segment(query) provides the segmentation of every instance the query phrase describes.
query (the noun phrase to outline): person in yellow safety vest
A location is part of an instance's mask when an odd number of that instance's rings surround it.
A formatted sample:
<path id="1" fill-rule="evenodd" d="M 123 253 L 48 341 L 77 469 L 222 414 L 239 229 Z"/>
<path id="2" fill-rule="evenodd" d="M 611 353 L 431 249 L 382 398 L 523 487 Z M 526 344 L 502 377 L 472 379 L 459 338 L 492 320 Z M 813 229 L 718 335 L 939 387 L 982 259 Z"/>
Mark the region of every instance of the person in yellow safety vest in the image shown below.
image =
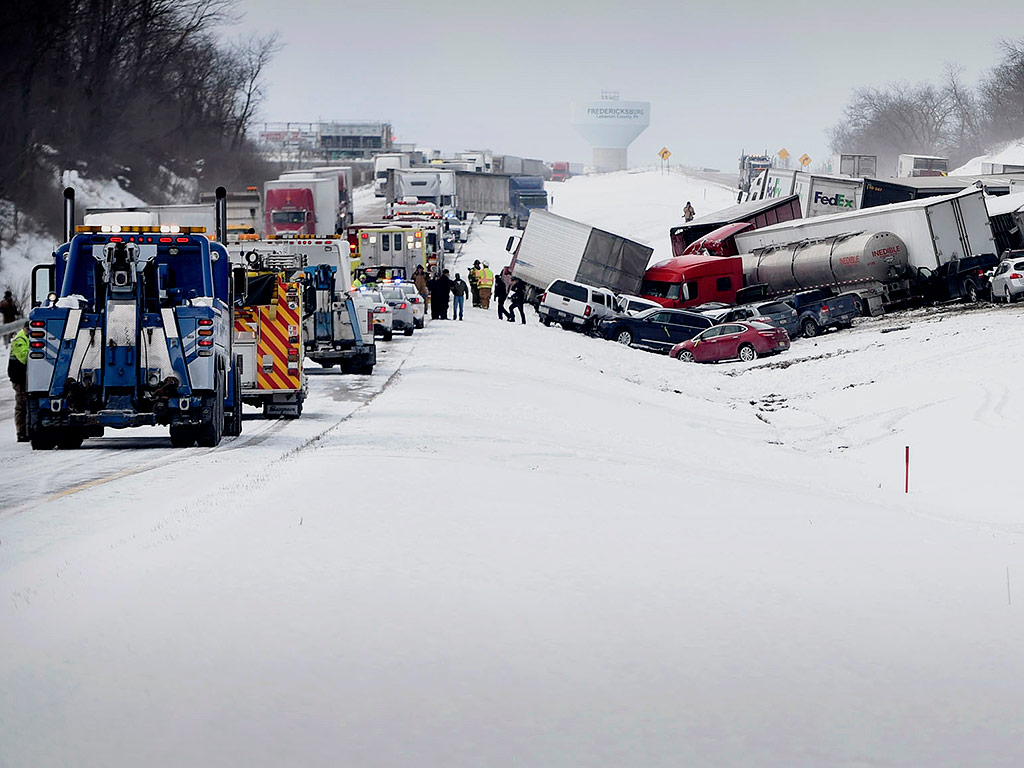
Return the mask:
<path id="1" fill-rule="evenodd" d="M 29 354 L 30 341 L 28 334 L 28 321 L 14 337 L 12 341 L 8 366 L 8 374 L 11 384 L 15 391 L 15 423 L 18 442 L 27 442 L 29 438 L 27 427 L 27 397 L 26 393 L 27 373 L 27 361 Z"/>
<path id="2" fill-rule="evenodd" d="M 494 281 L 494 276 L 487 261 L 484 261 L 481 269 L 477 271 L 478 286 L 480 297 L 480 304 L 483 309 L 489 309 L 489 302 Z"/>

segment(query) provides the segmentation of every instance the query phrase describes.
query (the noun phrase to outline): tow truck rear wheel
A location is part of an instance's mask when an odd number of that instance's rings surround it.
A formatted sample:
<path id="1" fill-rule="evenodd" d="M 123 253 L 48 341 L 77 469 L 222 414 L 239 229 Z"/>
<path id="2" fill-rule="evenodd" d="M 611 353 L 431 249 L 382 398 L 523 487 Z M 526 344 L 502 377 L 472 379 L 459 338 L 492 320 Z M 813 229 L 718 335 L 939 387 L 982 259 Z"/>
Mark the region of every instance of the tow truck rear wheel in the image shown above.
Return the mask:
<path id="1" fill-rule="evenodd" d="M 409 337 L 413 335 L 415 329 L 411 328 L 405 328 L 403 332 L 405 336 Z"/>
<path id="2" fill-rule="evenodd" d="M 52 450 L 57 444 L 55 432 L 51 429 L 45 428 L 39 428 L 30 435 L 30 443 L 33 450 Z"/>
<path id="3" fill-rule="evenodd" d="M 225 391 L 224 370 L 218 369 L 215 376 L 215 385 L 211 410 L 211 419 L 197 427 L 197 441 L 200 447 L 214 447 L 218 445 L 223 435 L 225 418 L 225 409 L 224 405 Z"/>
<path id="4" fill-rule="evenodd" d="M 227 414 L 225 421 L 224 435 L 234 437 L 239 436 L 242 432 L 242 413 L 241 390 L 241 372 L 239 364 L 233 366 L 232 376 L 235 396 L 235 405 Z"/>
<path id="5" fill-rule="evenodd" d="M 68 428 L 57 432 L 56 441 L 57 447 L 63 450 L 74 450 L 80 448 L 85 437 L 82 431 L 78 429 Z"/>
<path id="6" fill-rule="evenodd" d="M 194 428 L 190 425 L 170 425 L 170 439 L 172 447 L 177 448 L 186 448 L 193 447 L 196 442 L 196 437 Z"/>

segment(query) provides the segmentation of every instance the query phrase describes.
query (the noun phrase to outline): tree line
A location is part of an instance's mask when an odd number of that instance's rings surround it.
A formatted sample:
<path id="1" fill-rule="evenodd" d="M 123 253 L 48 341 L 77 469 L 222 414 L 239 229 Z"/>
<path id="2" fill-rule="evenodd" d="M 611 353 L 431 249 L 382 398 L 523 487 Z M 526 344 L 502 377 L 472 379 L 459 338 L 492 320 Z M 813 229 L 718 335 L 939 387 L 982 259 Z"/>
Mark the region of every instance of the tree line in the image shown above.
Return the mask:
<path id="1" fill-rule="evenodd" d="M 999 46 L 999 59 L 975 87 L 964 83 L 961 70 L 949 64 L 940 81 L 914 83 L 898 82 L 882 87 L 868 87 L 856 89 L 839 122 L 828 131 L 830 147 L 834 152 L 878 154 L 880 173 L 895 166 L 897 154 L 906 153 L 931 154 L 950 158 L 952 168 L 982 153 L 987 147 L 1024 136 L 1024 39 L 1003 41 Z"/>
<path id="2" fill-rule="evenodd" d="M 257 160 L 247 147 L 247 132 L 263 97 L 262 72 L 278 47 L 275 35 L 229 40 L 223 36 L 223 28 L 237 19 L 236 0 L 14 0 L 0 5 L 0 166 L 0 197 L 17 201 L 22 208 L 39 214 L 51 226 L 61 207 L 53 202 L 53 168 L 79 168 L 94 177 L 123 177 L 136 195 L 151 202 L 163 202 L 153 171 L 160 165 L 184 177 L 199 177 L 203 185 L 244 183 Z"/>

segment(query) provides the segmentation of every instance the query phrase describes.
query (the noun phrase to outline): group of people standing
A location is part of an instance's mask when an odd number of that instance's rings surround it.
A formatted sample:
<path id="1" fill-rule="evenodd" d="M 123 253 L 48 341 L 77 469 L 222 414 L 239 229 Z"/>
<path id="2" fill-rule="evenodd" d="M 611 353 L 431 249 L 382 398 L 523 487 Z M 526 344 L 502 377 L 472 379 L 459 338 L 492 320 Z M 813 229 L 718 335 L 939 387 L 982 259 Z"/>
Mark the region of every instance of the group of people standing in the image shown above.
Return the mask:
<path id="1" fill-rule="evenodd" d="M 504 268 L 496 278 L 486 261 L 475 260 L 468 274 L 468 284 L 458 273 L 452 278 L 448 269 L 428 274 L 420 264 L 412 276 L 418 292 L 431 305 L 431 319 L 448 319 L 449 306 L 452 312 L 451 320 L 463 320 L 466 294 L 470 294 L 473 307 L 489 309 L 492 292 L 497 302 L 498 318 L 514 322 L 513 311 L 518 308 L 522 323 L 526 323 L 524 308 L 526 297 L 526 286 L 517 278 L 512 277 L 509 267 Z M 510 308 L 504 307 L 507 300 Z"/>

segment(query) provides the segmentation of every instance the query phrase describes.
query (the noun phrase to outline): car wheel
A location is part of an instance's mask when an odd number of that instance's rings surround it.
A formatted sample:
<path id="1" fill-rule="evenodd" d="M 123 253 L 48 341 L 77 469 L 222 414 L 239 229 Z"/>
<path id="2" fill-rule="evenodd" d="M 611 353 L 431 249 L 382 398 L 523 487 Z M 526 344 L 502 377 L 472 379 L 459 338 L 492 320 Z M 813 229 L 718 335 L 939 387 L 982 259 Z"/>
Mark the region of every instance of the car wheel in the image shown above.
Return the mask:
<path id="1" fill-rule="evenodd" d="M 632 346 L 633 339 L 632 335 L 630 331 L 625 329 L 620 331 L 616 334 L 615 339 L 618 343 L 628 346 Z"/>
<path id="2" fill-rule="evenodd" d="M 972 303 L 977 303 L 979 296 L 977 285 L 972 281 L 966 281 L 964 288 L 964 294 L 967 302 Z"/>
<path id="3" fill-rule="evenodd" d="M 546 327 L 550 327 L 552 323 L 551 319 L 548 317 L 542 317 L 541 320 L 542 325 Z"/>
<path id="4" fill-rule="evenodd" d="M 1004 286 L 1004 296 L 1006 304 L 1010 304 L 1014 302 L 1014 298 L 1008 286 Z"/>
<path id="5" fill-rule="evenodd" d="M 802 322 L 801 328 L 803 335 L 808 338 L 812 338 L 818 336 L 821 330 L 817 322 L 810 318 L 808 318 Z"/>
<path id="6" fill-rule="evenodd" d="M 405 336 L 412 336 L 414 332 L 415 331 L 411 328 L 405 328 L 403 332 Z"/>
<path id="7" fill-rule="evenodd" d="M 749 344 L 744 344 L 738 349 L 739 360 L 746 362 L 750 362 L 756 360 L 758 355 L 754 347 Z"/>
<path id="8" fill-rule="evenodd" d="M 866 304 L 862 298 L 858 296 L 854 301 L 854 305 L 857 312 L 858 316 L 867 316 L 867 309 Z"/>
<path id="9" fill-rule="evenodd" d="M 679 352 L 677 359 L 682 362 L 691 363 L 695 360 L 693 353 L 689 350 L 684 349 Z"/>
<path id="10" fill-rule="evenodd" d="M 563 322 L 562 321 L 561 326 L 564 330 L 571 331 L 573 330 L 573 323 L 571 322 Z"/>

